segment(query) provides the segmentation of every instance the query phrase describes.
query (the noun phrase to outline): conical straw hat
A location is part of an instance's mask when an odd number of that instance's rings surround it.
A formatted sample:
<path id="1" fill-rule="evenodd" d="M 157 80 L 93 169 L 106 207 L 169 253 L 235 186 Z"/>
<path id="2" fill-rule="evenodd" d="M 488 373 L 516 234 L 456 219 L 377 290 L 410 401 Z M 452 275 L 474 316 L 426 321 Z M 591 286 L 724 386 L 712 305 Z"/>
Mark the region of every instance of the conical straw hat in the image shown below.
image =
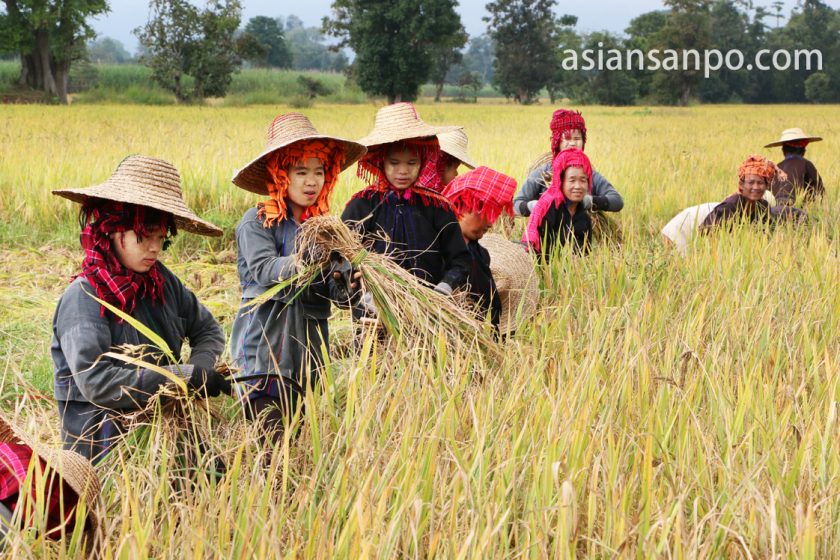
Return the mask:
<path id="1" fill-rule="evenodd" d="M 90 461 L 74 451 L 54 449 L 46 446 L 27 434 L 21 429 L 6 418 L 5 414 L 0 413 L 0 442 L 7 443 L 21 443 L 31 448 L 34 456 L 41 458 L 50 468 L 57 472 L 76 494 L 87 509 L 90 530 L 98 531 L 100 521 L 98 513 L 101 484 L 93 466 Z"/>
<path id="2" fill-rule="evenodd" d="M 552 162 L 553 158 L 553 153 L 549 151 L 545 153 L 540 156 L 530 164 L 526 171 L 526 177 L 528 176 L 536 170 L 541 168 L 547 164 Z"/>
<path id="3" fill-rule="evenodd" d="M 805 140 L 811 142 L 821 141 L 822 137 L 810 136 L 804 132 L 801 128 L 791 128 L 783 131 L 779 140 L 770 143 L 764 146 L 767 148 L 778 146 L 780 146 L 786 143 Z"/>
<path id="4" fill-rule="evenodd" d="M 462 129 L 462 126 L 433 126 L 426 123 L 420 118 L 413 103 L 402 102 L 383 107 L 376 113 L 374 129 L 366 136 L 358 141 L 369 148 L 375 146 L 405 140 L 435 136 L 449 132 Z"/>
<path id="5" fill-rule="evenodd" d="M 512 241 L 499 234 L 485 234 L 479 242 L 490 254 L 490 267 L 500 297 L 502 308 L 499 328 L 500 334 L 508 334 L 515 331 L 521 319 L 532 317 L 537 310 L 539 301 L 539 285 L 533 261 L 523 245 Z"/>
<path id="6" fill-rule="evenodd" d="M 85 188 L 53 190 L 52 193 L 79 203 L 83 203 L 92 198 L 107 200 L 144 206 L 173 214 L 178 229 L 206 236 L 222 236 L 222 229 L 200 218 L 187 207 L 182 197 L 180 174 L 176 168 L 168 162 L 155 158 L 137 155 L 127 157 L 121 162 L 116 170 L 104 183 Z"/>
<path id="7" fill-rule="evenodd" d="M 342 138 L 320 134 L 305 115 L 298 113 L 288 113 L 276 117 L 269 127 L 267 135 L 266 147 L 259 155 L 234 174 L 232 182 L 239 187 L 254 193 L 264 195 L 268 194 L 267 184 L 270 178 L 266 165 L 269 155 L 296 142 L 316 139 L 331 140 L 343 147 L 344 159 L 341 165 L 342 171 L 349 167 L 365 154 L 366 149 L 362 144 Z"/>
<path id="8" fill-rule="evenodd" d="M 441 151 L 457 159 L 471 169 L 475 169 L 477 165 L 467 152 L 468 140 L 466 133 L 460 129 L 454 131 L 438 135 Z"/>

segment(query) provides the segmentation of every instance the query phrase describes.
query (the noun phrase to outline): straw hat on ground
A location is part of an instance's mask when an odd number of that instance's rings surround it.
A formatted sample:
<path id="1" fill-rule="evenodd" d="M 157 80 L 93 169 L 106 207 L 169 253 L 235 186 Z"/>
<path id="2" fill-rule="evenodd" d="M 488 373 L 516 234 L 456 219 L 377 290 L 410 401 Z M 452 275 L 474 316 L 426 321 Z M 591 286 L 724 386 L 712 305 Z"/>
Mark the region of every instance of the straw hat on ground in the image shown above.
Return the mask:
<path id="1" fill-rule="evenodd" d="M 32 449 L 33 457 L 39 457 L 66 482 L 79 498 L 79 502 L 84 502 L 87 509 L 89 523 L 88 528 L 94 532 L 98 530 L 100 521 L 98 514 L 99 500 L 101 489 L 101 484 L 90 461 L 74 451 L 55 449 L 48 447 L 26 433 L 0 413 L 0 443 L 21 443 Z"/>
<path id="2" fill-rule="evenodd" d="M 412 103 L 402 102 L 382 107 L 376 114 L 374 128 L 369 134 L 358 141 L 369 148 L 375 146 L 409 139 L 431 137 L 462 129 L 462 126 L 435 126 L 427 124 L 421 119 Z"/>
<path id="3" fill-rule="evenodd" d="M 132 204 L 152 208 L 173 214 L 178 229 L 206 236 L 222 236 L 222 229 L 200 218 L 187 207 L 182 197 L 181 178 L 177 169 L 168 162 L 155 158 L 137 155 L 125 158 L 119 165 L 115 172 L 103 183 L 88 188 L 53 190 L 52 193 L 79 203 L 84 203 L 92 198 Z"/>
<path id="4" fill-rule="evenodd" d="M 475 169 L 477 165 L 467 152 L 468 140 L 466 133 L 461 128 L 454 131 L 438 135 L 441 151 L 453 157 L 471 169 Z"/>
<path id="5" fill-rule="evenodd" d="M 539 298 L 539 285 L 533 261 L 524 246 L 497 234 L 485 234 L 479 242 L 490 254 L 490 267 L 501 300 L 502 310 L 499 327 L 500 334 L 510 334 L 516 330 L 519 320 L 533 316 L 538 308 Z"/>
<path id="6" fill-rule="evenodd" d="M 231 182 L 244 189 L 262 195 L 268 195 L 267 183 L 270 179 L 266 166 L 267 159 L 269 155 L 296 142 L 319 139 L 326 140 L 331 140 L 341 146 L 344 152 L 344 159 L 341 165 L 342 172 L 361 158 L 366 152 L 365 146 L 356 142 L 337 137 L 320 134 L 315 128 L 307 117 L 299 113 L 288 113 L 275 118 L 269 127 L 265 149 L 255 158 L 234 174 Z"/>
<path id="7" fill-rule="evenodd" d="M 809 142 L 813 142 L 822 141 L 821 137 L 807 135 L 801 128 L 790 128 L 792 129 L 787 129 L 782 132 L 779 140 L 770 143 L 764 146 L 767 148 L 779 146 L 787 143 L 804 141 Z"/>

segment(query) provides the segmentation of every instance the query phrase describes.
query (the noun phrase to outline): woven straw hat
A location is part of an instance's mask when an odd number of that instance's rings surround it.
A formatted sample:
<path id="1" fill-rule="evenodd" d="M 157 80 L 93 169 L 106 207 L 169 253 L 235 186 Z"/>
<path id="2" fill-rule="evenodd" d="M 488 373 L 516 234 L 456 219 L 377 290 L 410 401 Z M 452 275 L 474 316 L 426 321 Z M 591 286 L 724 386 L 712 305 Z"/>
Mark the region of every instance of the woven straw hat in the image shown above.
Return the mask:
<path id="1" fill-rule="evenodd" d="M 206 236 L 222 236 L 222 229 L 200 218 L 187 207 L 182 197 L 180 174 L 176 168 L 168 162 L 155 158 L 137 155 L 125 158 L 119 165 L 115 172 L 103 183 L 87 188 L 53 190 L 52 193 L 79 203 L 83 203 L 92 198 L 107 200 L 144 206 L 173 214 L 178 229 Z"/>
<path id="2" fill-rule="evenodd" d="M 366 136 L 357 142 L 369 147 L 410 139 L 430 137 L 462 129 L 462 126 L 433 126 L 426 123 L 420 118 L 413 104 L 406 102 L 400 102 L 380 108 L 376 114 L 374 129 Z"/>
<path id="3" fill-rule="evenodd" d="M 778 146 L 780 146 L 786 143 L 805 140 L 811 142 L 821 141 L 822 137 L 810 136 L 804 132 L 801 128 L 791 128 L 783 131 L 779 140 L 770 143 L 764 146 L 767 148 Z"/>
<path id="4" fill-rule="evenodd" d="M 267 135 L 266 147 L 259 155 L 234 174 L 232 182 L 241 188 L 262 195 L 268 195 L 267 184 L 270 178 L 266 166 L 266 162 L 269 155 L 296 142 L 317 139 L 331 140 L 342 146 L 344 151 L 344 160 L 341 166 L 342 171 L 346 169 L 361 158 L 367 150 L 362 144 L 342 138 L 320 134 L 315 128 L 307 117 L 299 113 L 286 113 L 275 118 L 269 127 Z"/>
<path id="5" fill-rule="evenodd" d="M 466 134 L 461 128 L 454 131 L 438 135 L 441 151 L 455 158 L 468 167 L 472 169 L 476 168 L 477 164 L 472 160 L 467 151 L 468 139 Z"/>
<path id="6" fill-rule="evenodd" d="M 543 167 L 546 163 L 551 163 L 553 159 L 553 153 L 549 151 L 543 154 L 531 163 L 527 169 L 526 173 L 526 177 L 528 176 L 536 170 Z"/>
<path id="7" fill-rule="evenodd" d="M 101 484 L 93 466 L 90 461 L 74 451 L 54 449 L 44 445 L 26 433 L 7 419 L 5 414 L 0 413 L 0 443 L 21 443 L 31 448 L 34 456 L 40 457 L 49 467 L 55 470 L 85 504 L 88 512 L 89 528 L 94 531 L 98 530 L 100 521 L 98 513 Z"/>
<path id="8" fill-rule="evenodd" d="M 485 234 L 479 242 L 490 254 L 490 267 L 501 300 L 502 310 L 499 328 L 500 334 L 509 334 L 516 330 L 519 319 L 533 316 L 537 309 L 539 301 L 539 285 L 532 259 L 523 245 L 512 241 L 499 234 Z"/>

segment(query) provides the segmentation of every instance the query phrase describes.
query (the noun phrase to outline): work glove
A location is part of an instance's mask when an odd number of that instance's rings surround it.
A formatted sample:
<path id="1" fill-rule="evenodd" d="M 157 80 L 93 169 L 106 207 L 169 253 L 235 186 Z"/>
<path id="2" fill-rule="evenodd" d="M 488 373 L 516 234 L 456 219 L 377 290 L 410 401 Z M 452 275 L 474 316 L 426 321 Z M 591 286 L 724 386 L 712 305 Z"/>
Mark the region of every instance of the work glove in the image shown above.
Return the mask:
<path id="1" fill-rule="evenodd" d="M 224 377 L 213 367 L 208 367 L 200 365 L 194 365 L 193 371 L 187 383 L 189 388 L 200 396 L 216 397 L 222 394 L 231 394 L 232 390 L 230 380 Z"/>
<path id="2" fill-rule="evenodd" d="M 582 200 L 583 208 L 587 210 L 600 211 L 604 210 L 608 207 L 609 201 L 606 196 L 595 196 L 587 194 Z"/>
<path id="3" fill-rule="evenodd" d="M 364 292 L 361 296 L 359 300 L 359 306 L 364 312 L 365 316 L 370 317 L 378 317 L 378 312 L 372 294 L 369 292 Z"/>
<path id="4" fill-rule="evenodd" d="M 435 292 L 437 292 L 445 296 L 449 296 L 453 294 L 453 289 L 448 283 L 444 282 L 440 282 L 433 288 Z"/>

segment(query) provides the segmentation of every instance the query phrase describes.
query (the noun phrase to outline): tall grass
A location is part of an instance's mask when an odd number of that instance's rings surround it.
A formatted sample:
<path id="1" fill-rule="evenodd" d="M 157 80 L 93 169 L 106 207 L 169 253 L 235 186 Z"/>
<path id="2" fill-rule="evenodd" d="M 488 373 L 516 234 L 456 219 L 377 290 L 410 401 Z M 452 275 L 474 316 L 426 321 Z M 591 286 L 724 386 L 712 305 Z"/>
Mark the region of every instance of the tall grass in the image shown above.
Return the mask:
<path id="1" fill-rule="evenodd" d="M 840 399 L 840 281 L 837 137 L 838 107 L 716 107 L 642 110 L 587 108 L 588 154 L 625 197 L 623 246 L 579 258 L 564 252 L 541 270 L 541 307 L 507 343 L 502 361 L 476 376 L 478 364 L 448 355 L 443 347 L 415 348 L 383 359 L 376 346 L 366 346 L 359 357 L 331 360 L 319 391 L 309 396 L 301 432 L 266 459 L 233 403 L 219 398 L 220 416 L 208 422 L 212 433 L 198 464 L 223 455 L 229 472 L 217 479 L 201 470 L 188 485 L 169 483 L 184 476 L 167 435 L 155 423 L 104 465 L 106 517 L 104 557 L 525 557 L 826 558 L 836 556 L 840 535 L 838 403 Z M 12 107 L 0 114 L 0 174 L 0 215 L 20 236 L 3 238 L 0 338 L 4 358 L 0 402 L 33 431 L 57 438 L 57 418 L 49 398 L 49 345 L 53 304 L 80 260 L 71 205 L 46 194 L 49 188 L 89 185 L 104 179 L 126 153 L 146 153 L 168 158 L 182 170 L 189 203 L 230 230 L 243 211 L 259 199 L 229 185 L 231 172 L 261 150 L 264 128 L 282 107 L 235 108 L 103 107 Z M 720 199 L 735 189 L 734 172 L 748 153 L 779 154 L 759 147 L 794 124 L 827 138 L 808 149 L 830 188 L 806 229 L 768 232 L 747 228 L 699 239 L 684 259 L 660 244 L 658 229 L 683 206 Z M 428 122 L 465 124 L 475 159 L 518 177 L 547 144 L 550 107 L 421 105 L 418 110 Z M 166 260 L 229 330 L 239 297 L 229 238 L 208 250 L 199 243 L 176 245 Z M 319 129 L 351 138 L 363 136 L 372 124 L 375 106 L 319 106 L 306 112 Z M 10 552 L 22 557 L 42 557 L 47 549 L 71 558 L 77 549 L 50 546 L 27 534 L 12 542 Z M 347 173 L 341 179 L 335 207 L 340 208 L 360 182 Z M 350 332 L 346 316 L 338 315 L 332 325 L 334 345 L 343 345 Z"/>

